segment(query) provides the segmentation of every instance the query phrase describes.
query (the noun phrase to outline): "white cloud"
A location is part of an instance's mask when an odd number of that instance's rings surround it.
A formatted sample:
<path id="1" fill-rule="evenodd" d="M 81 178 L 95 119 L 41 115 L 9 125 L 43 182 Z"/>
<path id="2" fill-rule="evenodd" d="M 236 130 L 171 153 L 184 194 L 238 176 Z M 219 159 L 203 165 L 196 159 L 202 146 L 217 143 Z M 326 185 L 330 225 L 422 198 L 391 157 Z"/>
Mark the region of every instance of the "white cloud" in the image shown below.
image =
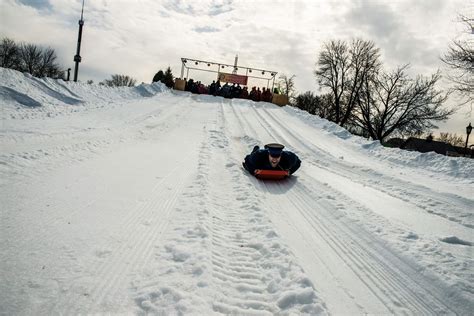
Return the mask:
<path id="1" fill-rule="evenodd" d="M 437 70 L 441 65 L 438 57 L 444 52 L 451 39 L 457 36 L 459 29 L 455 22 L 456 16 L 466 6 L 462 0 L 443 1 L 439 0 L 408 1 L 369 0 L 311 1 L 265 0 L 261 1 L 201 0 L 134 0 L 85 0 L 84 17 L 85 21 L 81 54 L 80 79 L 100 81 L 115 73 L 128 74 L 140 81 L 149 82 L 157 70 L 171 66 L 175 75 L 179 75 L 181 69 L 180 56 L 232 64 L 237 53 L 240 65 L 275 70 L 288 75 L 296 75 L 297 91 L 318 90 L 313 73 L 317 56 L 323 42 L 332 39 L 348 39 L 357 36 L 374 41 L 380 49 L 387 67 L 410 63 L 412 72 L 428 75 Z M 0 35 L 10 37 L 18 41 L 26 41 L 55 47 L 64 66 L 73 68 L 73 58 L 76 49 L 78 22 L 82 0 L 43 0 L 36 2 L 29 0 L 3 0 L 1 6 L 1 22 Z M 203 75 L 207 81 L 210 75 Z"/>

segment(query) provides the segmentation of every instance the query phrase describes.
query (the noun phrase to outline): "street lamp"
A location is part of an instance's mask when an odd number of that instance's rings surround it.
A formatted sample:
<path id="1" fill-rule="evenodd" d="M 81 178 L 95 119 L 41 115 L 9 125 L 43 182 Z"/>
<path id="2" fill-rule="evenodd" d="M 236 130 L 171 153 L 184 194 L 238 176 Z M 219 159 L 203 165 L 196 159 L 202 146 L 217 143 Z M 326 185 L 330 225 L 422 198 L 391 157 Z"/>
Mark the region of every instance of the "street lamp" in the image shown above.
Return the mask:
<path id="1" fill-rule="evenodd" d="M 470 122 L 469 124 L 466 128 L 466 132 L 467 136 L 466 140 L 465 149 L 467 149 L 469 136 L 472 130 L 472 127 Z"/>

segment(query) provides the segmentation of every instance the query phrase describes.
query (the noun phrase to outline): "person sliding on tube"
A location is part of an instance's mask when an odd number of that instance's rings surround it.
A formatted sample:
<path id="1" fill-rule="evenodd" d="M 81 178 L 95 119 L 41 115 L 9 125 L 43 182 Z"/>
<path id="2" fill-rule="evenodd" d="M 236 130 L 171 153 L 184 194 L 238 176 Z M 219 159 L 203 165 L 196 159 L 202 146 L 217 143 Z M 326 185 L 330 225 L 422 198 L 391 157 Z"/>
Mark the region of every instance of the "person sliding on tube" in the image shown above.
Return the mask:
<path id="1" fill-rule="evenodd" d="M 300 168 L 301 162 L 297 155 L 289 151 L 283 151 L 284 145 L 276 143 L 271 143 L 264 146 L 264 149 L 260 149 L 259 146 L 255 146 L 251 153 L 244 158 L 243 167 L 253 175 L 255 175 L 255 170 L 281 170 L 288 171 L 290 175 Z"/>

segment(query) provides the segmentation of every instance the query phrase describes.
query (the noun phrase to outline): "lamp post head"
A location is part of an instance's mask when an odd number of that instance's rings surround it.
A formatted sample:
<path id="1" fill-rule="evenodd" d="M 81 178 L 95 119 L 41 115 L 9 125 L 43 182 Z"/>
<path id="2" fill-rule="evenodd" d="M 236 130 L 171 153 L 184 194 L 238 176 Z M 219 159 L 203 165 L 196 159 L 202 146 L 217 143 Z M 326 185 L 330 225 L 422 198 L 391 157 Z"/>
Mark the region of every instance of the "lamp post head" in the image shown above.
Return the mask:
<path id="1" fill-rule="evenodd" d="M 471 132 L 472 130 L 472 128 L 471 123 L 469 123 L 469 124 L 466 128 L 466 132 L 468 136 Z"/>

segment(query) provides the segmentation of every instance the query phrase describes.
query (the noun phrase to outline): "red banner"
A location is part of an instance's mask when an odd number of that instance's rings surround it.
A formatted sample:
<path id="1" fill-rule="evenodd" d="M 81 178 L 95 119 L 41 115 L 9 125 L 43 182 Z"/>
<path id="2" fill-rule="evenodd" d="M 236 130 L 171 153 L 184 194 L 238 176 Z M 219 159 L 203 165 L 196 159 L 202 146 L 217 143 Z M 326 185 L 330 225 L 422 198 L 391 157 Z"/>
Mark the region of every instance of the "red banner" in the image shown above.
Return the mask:
<path id="1" fill-rule="evenodd" d="M 218 76 L 218 80 L 220 80 L 222 82 L 226 82 L 238 84 L 243 85 L 247 85 L 247 83 L 248 77 L 246 76 L 233 74 L 225 73 L 219 73 Z"/>

